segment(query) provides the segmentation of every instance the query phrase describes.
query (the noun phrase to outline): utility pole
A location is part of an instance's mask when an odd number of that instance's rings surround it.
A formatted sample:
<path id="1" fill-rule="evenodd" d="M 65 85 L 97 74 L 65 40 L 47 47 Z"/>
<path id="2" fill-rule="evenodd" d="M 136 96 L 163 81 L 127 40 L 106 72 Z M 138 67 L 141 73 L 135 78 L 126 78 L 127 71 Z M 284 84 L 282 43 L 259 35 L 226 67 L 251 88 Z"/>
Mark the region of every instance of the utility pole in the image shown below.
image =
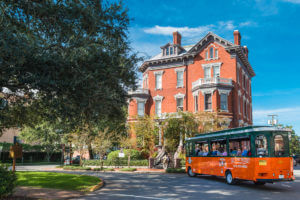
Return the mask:
<path id="1" fill-rule="evenodd" d="M 271 114 L 267 116 L 272 118 L 270 119 L 272 120 L 268 120 L 268 124 L 273 126 L 277 124 L 278 122 L 279 121 L 274 118 L 279 116 L 275 114 Z"/>

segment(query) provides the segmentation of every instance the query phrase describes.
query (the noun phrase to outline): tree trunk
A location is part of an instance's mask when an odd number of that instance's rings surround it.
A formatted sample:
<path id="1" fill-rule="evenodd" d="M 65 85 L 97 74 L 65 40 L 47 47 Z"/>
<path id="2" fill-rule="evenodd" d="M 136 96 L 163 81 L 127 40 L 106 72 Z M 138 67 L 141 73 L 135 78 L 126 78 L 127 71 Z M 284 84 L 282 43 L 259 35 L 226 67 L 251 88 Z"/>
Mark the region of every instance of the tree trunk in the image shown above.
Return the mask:
<path id="1" fill-rule="evenodd" d="M 94 159 L 92 148 L 91 144 L 88 145 L 89 159 Z"/>
<path id="2" fill-rule="evenodd" d="M 130 155 L 128 155 L 128 168 L 130 168 Z"/>

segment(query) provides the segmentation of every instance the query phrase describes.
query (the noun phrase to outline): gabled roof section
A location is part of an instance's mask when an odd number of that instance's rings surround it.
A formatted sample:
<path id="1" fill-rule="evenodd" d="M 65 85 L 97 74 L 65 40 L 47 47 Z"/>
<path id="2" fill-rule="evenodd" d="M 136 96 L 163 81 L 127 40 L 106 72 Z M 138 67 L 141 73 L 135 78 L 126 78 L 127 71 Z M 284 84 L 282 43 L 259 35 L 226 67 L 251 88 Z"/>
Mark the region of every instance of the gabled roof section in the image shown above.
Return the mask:
<path id="1" fill-rule="evenodd" d="M 177 55 L 174 55 L 164 56 L 160 53 L 146 61 L 140 66 L 139 71 L 143 72 L 147 70 L 148 66 L 152 66 L 175 62 L 179 62 L 193 58 L 201 51 L 210 43 L 212 42 L 216 42 L 225 48 L 228 53 L 233 54 L 234 54 L 239 57 L 243 64 L 246 68 L 251 76 L 251 77 L 255 76 L 254 70 L 253 69 L 249 62 L 247 57 L 246 57 L 242 46 L 233 43 L 211 32 L 208 32 L 199 42 L 193 45 L 186 46 L 182 46 L 175 44 L 168 43 L 160 48 L 163 48 L 161 49 L 168 47 L 166 46 L 174 45 L 178 46 L 182 51 Z"/>
<path id="2" fill-rule="evenodd" d="M 234 44 L 227 40 L 226 40 L 219 36 L 211 32 L 207 32 L 209 33 L 204 37 L 189 50 L 188 53 L 197 52 L 197 53 L 203 49 L 206 45 L 212 41 L 218 42 L 218 43 L 224 47 L 228 47 L 235 46 Z"/>

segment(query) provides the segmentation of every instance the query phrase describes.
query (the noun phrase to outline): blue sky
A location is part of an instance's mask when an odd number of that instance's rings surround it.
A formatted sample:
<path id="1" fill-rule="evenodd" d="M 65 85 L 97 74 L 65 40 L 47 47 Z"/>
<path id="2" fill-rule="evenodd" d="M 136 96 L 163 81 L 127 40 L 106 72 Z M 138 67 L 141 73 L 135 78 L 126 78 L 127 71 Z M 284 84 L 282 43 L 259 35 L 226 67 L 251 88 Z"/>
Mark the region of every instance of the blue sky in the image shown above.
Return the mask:
<path id="1" fill-rule="evenodd" d="M 124 4 L 129 10 L 129 15 L 132 19 L 129 32 L 129 37 L 133 50 L 139 52 L 139 56 L 152 56 L 160 52 L 160 46 L 172 41 L 172 32 L 178 30 L 182 35 L 182 41 L 183 45 L 193 44 L 198 41 L 209 31 L 211 31 L 228 40 L 233 41 L 233 30 L 237 29 L 241 32 L 242 38 L 241 43 L 248 46 L 249 52 L 249 60 L 257 75 L 252 79 L 253 109 L 254 124 L 259 125 L 267 124 L 268 114 L 277 114 L 279 122 L 286 125 L 292 125 L 299 136 L 300 134 L 300 70 L 299 57 L 300 37 L 300 0 L 276 0 L 272 1 L 262 0 L 245 1 L 237 0 L 228 1 L 220 0 L 201 0 L 196 1 L 168 0 L 124 0 Z"/>

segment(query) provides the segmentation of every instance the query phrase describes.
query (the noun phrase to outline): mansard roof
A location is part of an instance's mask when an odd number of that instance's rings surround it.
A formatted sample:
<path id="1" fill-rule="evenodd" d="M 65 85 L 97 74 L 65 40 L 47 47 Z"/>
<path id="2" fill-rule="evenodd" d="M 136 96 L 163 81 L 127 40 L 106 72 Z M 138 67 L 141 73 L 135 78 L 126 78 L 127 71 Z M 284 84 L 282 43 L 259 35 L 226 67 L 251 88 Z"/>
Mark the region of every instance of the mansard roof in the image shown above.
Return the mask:
<path id="1" fill-rule="evenodd" d="M 225 48 L 227 52 L 237 55 L 248 70 L 250 75 L 253 77 L 255 75 L 254 71 L 249 62 L 248 59 L 243 52 L 243 47 L 239 46 L 241 45 L 236 45 L 229 41 L 211 32 L 208 32 L 206 36 L 201 39 L 198 43 L 192 45 L 184 46 L 179 46 L 182 50 L 178 55 L 174 55 L 164 56 L 160 53 L 146 61 L 140 66 L 139 70 L 142 72 L 146 71 L 149 66 L 155 66 L 174 62 L 178 62 L 182 61 L 184 65 L 186 60 L 193 58 L 201 51 L 210 43 L 213 42 L 211 41 L 216 42 Z M 167 44 L 161 47 L 161 49 L 173 44 L 168 43 Z"/>

